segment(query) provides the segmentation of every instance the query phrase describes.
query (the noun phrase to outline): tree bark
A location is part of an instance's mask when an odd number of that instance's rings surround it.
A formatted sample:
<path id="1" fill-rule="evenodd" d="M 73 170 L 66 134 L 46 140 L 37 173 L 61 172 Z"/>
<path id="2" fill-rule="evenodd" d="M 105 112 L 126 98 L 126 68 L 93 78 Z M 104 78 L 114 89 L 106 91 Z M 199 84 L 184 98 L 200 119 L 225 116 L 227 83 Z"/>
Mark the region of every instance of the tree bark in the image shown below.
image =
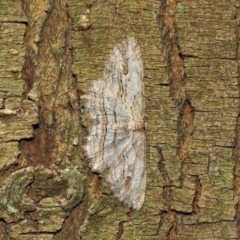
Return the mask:
<path id="1" fill-rule="evenodd" d="M 187 0 L 113 1 L 98 0 L 94 1 L 61 0 L 35 1 L 29 0 L 13 1 L 1 0 L 0 5 L 1 12 L 0 85 L 0 228 L 0 239 L 73 239 L 166 239 L 170 240 L 209 239 L 240 239 L 240 208 L 239 204 L 240 184 L 240 163 L 239 72 L 240 60 L 239 35 L 240 3 L 234 0 L 192 1 Z M 141 209 L 136 211 L 124 206 L 113 196 L 105 179 L 105 172 L 99 175 L 91 172 L 83 150 L 84 140 L 91 125 L 83 105 L 83 95 L 88 92 L 91 82 L 102 78 L 105 63 L 114 46 L 131 35 L 139 44 L 143 59 L 147 132 L 147 157 L 146 161 L 147 183 L 145 201 Z"/>

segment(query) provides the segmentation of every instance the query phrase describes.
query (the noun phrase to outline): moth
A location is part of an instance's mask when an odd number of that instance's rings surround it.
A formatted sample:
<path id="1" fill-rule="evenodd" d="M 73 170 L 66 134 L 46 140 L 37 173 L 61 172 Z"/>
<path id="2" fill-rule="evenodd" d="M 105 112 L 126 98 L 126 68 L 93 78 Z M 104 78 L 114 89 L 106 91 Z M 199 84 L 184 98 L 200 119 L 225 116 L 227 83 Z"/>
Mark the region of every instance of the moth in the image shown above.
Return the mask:
<path id="1" fill-rule="evenodd" d="M 129 207 L 137 210 L 141 208 L 144 202 L 146 185 L 146 165 L 145 161 L 146 155 L 146 141 L 145 134 L 146 124 L 144 120 L 145 111 L 144 94 L 144 87 L 143 78 L 144 80 L 143 66 L 140 49 L 136 41 L 133 37 L 129 37 L 128 39 L 115 46 L 106 63 L 102 79 L 93 82 L 88 93 L 85 96 L 85 107 L 92 122 L 92 126 L 90 131 L 84 148 L 86 155 L 90 160 L 91 171 L 100 173 L 107 168 L 107 180 L 114 195 L 122 202 Z"/>

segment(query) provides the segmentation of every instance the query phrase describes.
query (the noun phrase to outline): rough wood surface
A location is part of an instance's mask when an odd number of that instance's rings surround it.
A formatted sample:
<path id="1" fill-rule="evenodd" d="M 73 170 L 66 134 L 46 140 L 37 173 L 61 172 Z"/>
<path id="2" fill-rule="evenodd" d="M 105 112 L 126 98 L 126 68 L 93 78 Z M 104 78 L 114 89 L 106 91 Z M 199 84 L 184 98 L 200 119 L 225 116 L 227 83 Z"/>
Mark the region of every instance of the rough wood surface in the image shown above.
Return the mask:
<path id="1" fill-rule="evenodd" d="M 115 1 L 41 0 L 36 2 L 31 0 L 13 1 L 0 0 L 1 37 L 0 60 L 0 150 L 0 239 L 7 239 L 144 239 L 199 239 L 240 239 L 240 207 L 239 203 L 240 185 L 239 145 L 240 141 L 239 92 L 239 74 L 240 58 L 239 35 L 240 3 L 235 0 L 192 1 L 186 0 Z M 80 95 L 87 92 L 92 82 L 101 78 L 105 63 L 114 45 L 132 35 L 140 46 L 143 60 L 147 130 L 147 157 L 146 161 L 147 185 L 144 204 L 139 211 L 133 211 L 121 205 L 113 196 L 105 180 L 105 171 L 101 175 L 93 174 L 88 167 L 88 160 L 83 157 L 83 141 L 90 123 L 81 106 Z"/>
<path id="2" fill-rule="evenodd" d="M 57 2 L 12 1 L 11 5 L 8 1 L 0 1 L 1 14 L 1 40 L 2 46 L 0 56 L 1 74 L 0 78 L 1 85 L 0 94 L 1 98 L 0 121 L 1 146 L 0 203 L 0 217 L 2 221 L 1 239 L 53 239 L 56 232 L 62 228 L 62 224 L 74 207 L 83 201 L 86 186 L 83 168 L 85 164 L 80 161 L 79 137 L 81 136 L 80 126 L 79 97 L 75 79 L 71 74 L 71 53 L 69 49 L 69 34 L 65 34 L 69 26 L 69 20 L 67 16 L 66 6 L 59 6 Z"/>

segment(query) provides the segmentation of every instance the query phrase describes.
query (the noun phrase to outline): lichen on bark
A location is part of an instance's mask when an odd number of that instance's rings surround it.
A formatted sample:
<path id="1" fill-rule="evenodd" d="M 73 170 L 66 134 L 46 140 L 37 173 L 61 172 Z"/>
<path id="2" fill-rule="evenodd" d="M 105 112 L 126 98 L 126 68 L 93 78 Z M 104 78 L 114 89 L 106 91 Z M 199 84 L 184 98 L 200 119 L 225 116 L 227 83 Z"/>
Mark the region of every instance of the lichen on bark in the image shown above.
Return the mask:
<path id="1" fill-rule="evenodd" d="M 1 15 L 0 86 L 0 209 L 0 239 L 70 239 L 119 239 L 240 239 L 239 174 L 239 12 L 240 6 L 238 2 L 233 0 L 195 1 L 157 0 L 143 1 L 76 1 L 36 1 L 27 0 L 10 2 L 4 0 L 0 2 Z M 147 181 L 146 196 L 142 209 L 137 212 L 122 206 L 113 196 L 104 178 L 106 171 L 99 175 L 90 173 L 87 160 L 83 155 L 83 143 L 90 123 L 82 110 L 80 96 L 88 90 L 92 81 L 101 78 L 105 63 L 113 47 L 128 36 L 134 36 L 140 46 L 143 58 L 147 129 L 146 133 L 147 143 Z"/>

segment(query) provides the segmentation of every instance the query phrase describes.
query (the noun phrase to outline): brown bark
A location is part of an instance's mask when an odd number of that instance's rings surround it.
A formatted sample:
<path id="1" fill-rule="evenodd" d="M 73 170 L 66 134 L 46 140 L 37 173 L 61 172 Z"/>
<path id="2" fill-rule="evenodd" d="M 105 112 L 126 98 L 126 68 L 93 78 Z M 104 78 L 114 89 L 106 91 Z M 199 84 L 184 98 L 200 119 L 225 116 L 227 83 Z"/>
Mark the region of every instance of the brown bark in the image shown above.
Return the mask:
<path id="1" fill-rule="evenodd" d="M 236 1 L 223 0 L 205 1 L 174 0 L 126 1 L 79 1 L 75 0 L 65 1 L 58 0 L 40 1 L 25 0 L 19 1 L 11 1 L 1 0 L 0 5 L 1 12 L 0 85 L 0 96 L 1 100 L 0 119 L 0 239 L 170 239 L 240 239 L 240 216 L 239 197 L 240 191 L 239 154 L 240 131 L 239 116 L 239 68 L 240 64 L 239 29 L 240 4 Z M 105 62 L 114 46 L 129 36 L 134 36 L 137 40 L 143 56 L 147 131 L 147 185 L 145 202 L 139 211 L 134 211 L 124 206 L 112 195 L 103 175 L 97 175 L 90 172 L 88 162 L 83 153 L 84 138 L 87 133 L 86 129 L 90 124 L 82 105 L 81 95 L 87 92 L 92 81 L 102 77 Z"/>

